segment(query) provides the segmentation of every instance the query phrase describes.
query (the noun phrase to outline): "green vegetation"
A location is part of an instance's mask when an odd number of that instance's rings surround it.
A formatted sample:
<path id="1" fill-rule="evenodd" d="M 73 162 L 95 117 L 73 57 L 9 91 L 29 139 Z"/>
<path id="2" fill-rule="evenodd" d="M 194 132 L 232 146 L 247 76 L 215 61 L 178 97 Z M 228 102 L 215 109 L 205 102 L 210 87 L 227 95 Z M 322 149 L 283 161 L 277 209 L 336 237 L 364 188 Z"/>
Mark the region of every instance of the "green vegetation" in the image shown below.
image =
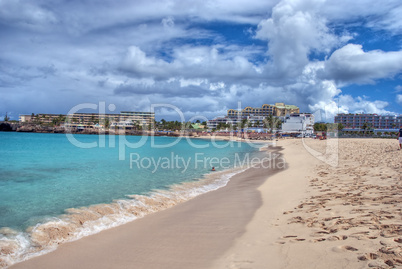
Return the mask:
<path id="1" fill-rule="evenodd" d="M 109 128 L 110 124 L 110 120 L 107 116 L 104 121 L 104 124 L 105 128 Z"/>
<path id="2" fill-rule="evenodd" d="M 56 118 L 53 118 L 52 121 L 51 126 L 61 126 L 59 125 L 63 122 L 65 122 L 66 118 L 66 117 L 61 114 Z"/>
<path id="3" fill-rule="evenodd" d="M 281 129 L 282 125 L 282 121 L 278 120 L 277 120 L 275 125 L 276 127 L 276 129 Z"/>
<path id="4" fill-rule="evenodd" d="M 179 130 L 183 127 L 183 123 L 176 121 L 166 121 L 165 119 L 161 119 L 161 120 L 157 125 L 160 130 Z"/>
<path id="5" fill-rule="evenodd" d="M 323 123 L 318 122 L 314 124 L 314 131 L 317 132 L 324 132 L 328 131 L 331 132 L 338 131 L 342 131 L 344 128 L 343 124 L 339 123 L 340 124 L 334 123 Z"/>
<path id="6" fill-rule="evenodd" d="M 216 129 L 218 130 L 227 129 L 228 128 L 229 129 L 230 128 L 230 124 L 222 123 L 220 123 L 218 124 Z"/>
<path id="7" fill-rule="evenodd" d="M 316 132 L 323 131 L 327 131 L 327 124 L 325 123 L 320 123 L 318 122 L 314 124 L 314 131 Z"/>

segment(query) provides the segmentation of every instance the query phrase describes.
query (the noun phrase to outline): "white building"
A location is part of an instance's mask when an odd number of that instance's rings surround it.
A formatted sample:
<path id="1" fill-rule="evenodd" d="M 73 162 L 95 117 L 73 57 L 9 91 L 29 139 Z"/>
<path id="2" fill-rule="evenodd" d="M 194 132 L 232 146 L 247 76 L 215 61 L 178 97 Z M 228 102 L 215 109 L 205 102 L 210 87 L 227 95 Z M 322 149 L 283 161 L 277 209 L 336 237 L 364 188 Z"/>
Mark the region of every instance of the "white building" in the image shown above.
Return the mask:
<path id="1" fill-rule="evenodd" d="M 126 120 L 128 121 L 113 122 L 109 125 L 112 127 L 124 128 L 128 128 L 130 129 L 134 127 L 134 125 L 132 121 Z"/>
<path id="2" fill-rule="evenodd" d="M 231 124 L 231 122 L 229 118 L 225 117 L 217 117 L 212 120 L 208 120 L 207 123 L 207 127 L 210 129 L 216 129 L 217 127 L 220 123 L 225 124 Z"/>
<path id="3" fill-rule="evenodd" d="M 243 120 L 247 120 L 246 128 L 250 127 L 263 128 L 264 124 L 265 117 L 261 116 L 256 116 L 236 117 L 230 117 L 226 116 L 224 117 L 218 117 L 207 121 L 207 127 L 210 129 L 216 129 L 219 124 L 219 123 L 228 124 L 229 124 L 233 126 L 240 126 Z"/>
<path id="4" fill-rule="evenodd" d="M 285 133 L 292 133 L 309 134 L 313 134 L 314 132 L 314 115 L 307 113 L 304 113 L 300 114 L 293 114 L 289 116 L 286 116 L 283 124 L 282 125 L 282 132 Z"/>

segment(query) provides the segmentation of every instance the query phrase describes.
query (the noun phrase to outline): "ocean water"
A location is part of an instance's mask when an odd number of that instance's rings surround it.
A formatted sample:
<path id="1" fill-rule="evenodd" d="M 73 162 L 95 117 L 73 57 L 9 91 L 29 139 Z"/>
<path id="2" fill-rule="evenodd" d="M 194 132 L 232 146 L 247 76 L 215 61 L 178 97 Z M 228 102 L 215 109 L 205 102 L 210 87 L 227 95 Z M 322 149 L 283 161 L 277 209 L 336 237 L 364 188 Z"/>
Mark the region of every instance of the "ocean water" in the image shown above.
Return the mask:
<path id="1" fill-rule="evenodd" d="M 107 136 L 85 135 L 67 136 L 63 134 L 14 133 L 0 132 L 0 267 L 4 267 L 25 259 L 53 250 L 57 244 L 73 240 L 134 220 L 147 214 L 168 208 L 198 195 L 226 185 L 231 176 L 244 170 L 248 160 L 261 153 L 258 147 L 244 143 L 221 141 L 214 142 L 198 139 L 181 139 L 165 137 Z M 216 172 L 211 172 L 211 166 L 216 167 Z"/>

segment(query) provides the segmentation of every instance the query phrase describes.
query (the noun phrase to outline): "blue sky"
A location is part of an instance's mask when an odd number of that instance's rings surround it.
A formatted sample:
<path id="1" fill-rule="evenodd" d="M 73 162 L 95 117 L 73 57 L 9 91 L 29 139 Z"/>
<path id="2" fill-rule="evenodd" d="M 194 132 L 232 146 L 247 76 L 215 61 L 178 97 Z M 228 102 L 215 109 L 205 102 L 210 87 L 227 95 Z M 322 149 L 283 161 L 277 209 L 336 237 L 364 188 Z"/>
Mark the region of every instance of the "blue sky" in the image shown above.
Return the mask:
<path id="1" fill-rule="evenodd" d="M 224 115 L 229 108 L 236 108 L 239 101 L 243 107 L 282 102 L 298 105 L 303 112 L 321 112 L 322 120 L 331 121 L 337 112 L 360 112 L 384 114 L 402 114 L 402 11 L 402 3 L 395 0 L 384 1 L 360 0 L 353 1 L 295 0 L 270 1 L 252 0 L 194 0 L 134 1 L 122 0 L 44 1 L 0 0 L 0 118 L 6 113 L 16 120 L 20 114 L 43 113 L 66 113 L 79 104 L 103 102 L 116 105 L 115 111 L 149 111 L 152 104 L 166 104 L 175 106 L 183 112 L 187 120 L 195 116 L 209 118 Z M 157 119 L 175 120 L 179 118 L 176 112 L 168 108 L 157 109 Z"/>

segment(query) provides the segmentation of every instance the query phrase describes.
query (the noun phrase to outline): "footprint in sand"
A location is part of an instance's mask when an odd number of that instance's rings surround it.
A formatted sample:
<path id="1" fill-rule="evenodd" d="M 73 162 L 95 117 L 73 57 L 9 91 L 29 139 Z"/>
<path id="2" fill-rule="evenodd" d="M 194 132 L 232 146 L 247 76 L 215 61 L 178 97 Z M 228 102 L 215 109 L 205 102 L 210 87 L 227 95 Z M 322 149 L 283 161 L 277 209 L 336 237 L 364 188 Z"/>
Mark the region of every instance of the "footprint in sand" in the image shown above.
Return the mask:
<path id="1" fill-rule="evenodd" d="M 345 240 L 348 238 L 347 236 L 343 235 L 341 236 L 332 236 L 326 239 L 329 241 Z"/>
<path id="2" fill-rule="evenodd" d="M 312 240 L 313 243 L 322 242 L 326 240 L 325 238 L 320 238 Z"/>
<path id="3" fill-rule="evenodd" d="M 286 235 L 288 236 L 283 236 L 283 238 L 295 238 L 298 236 L 294 235 Z"/>
<path id="4" fill-rule="evenodd" d="M 351 246 L 345 245 L 341 246 L 338 246 L 333 248 L 332 250 L 335 252 L 353 251 L 358 251 L 358 249 Z"/>
<path id="5" fill-rule="evenodd" d="M 394 241 L 398 243 L 402 243 L 402 238 L 395 238 Z"/>
<path id="6" fill-rule="evenodd" d="M 287 242 L 281 241 L 277 241 L 274 243 L 279 244 L 285 244 Z"/>
<path id="7" fill-rule="evenodd" d="M 358 259 L 362 261 L 369 260 L 374 260 L 378 258 L 378 255 L 374 253 L 369 253 L 358 257 Z"/>
<path id="8" fill-rule="evenodd" d="M 349 251 L 357 251 L 358 249 L 351 246 L 343 246 L 343 248 Z"/>
<path id="9" fill-rule="evenodd" d="M 294 212 L 292 211 L 285 211 L 287 212 L 283 212 L 283 214 L 289 214 Z"/>

